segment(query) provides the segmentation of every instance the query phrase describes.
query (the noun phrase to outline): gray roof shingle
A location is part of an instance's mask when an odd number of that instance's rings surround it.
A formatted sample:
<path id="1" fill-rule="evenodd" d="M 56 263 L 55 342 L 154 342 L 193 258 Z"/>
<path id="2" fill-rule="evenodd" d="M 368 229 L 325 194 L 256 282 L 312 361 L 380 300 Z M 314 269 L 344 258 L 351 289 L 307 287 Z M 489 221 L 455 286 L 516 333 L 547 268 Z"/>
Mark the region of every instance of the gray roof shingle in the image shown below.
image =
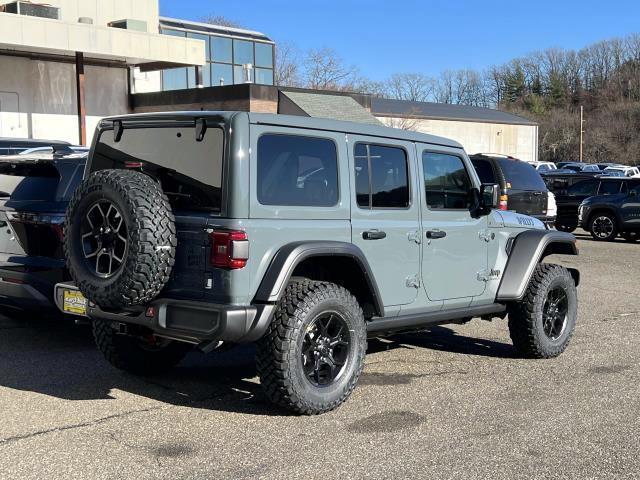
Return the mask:
<path id="1" fill-rule="evenodd" d="M 324 118 L 370 124 L 379 125 L 381 124 L 371 113 L 351 97 L 340 95 L 316 94 L 300 92 L 284 91 L 281 93 L 292 101 L 301 109 L 311 117 Z"/>
<path id="2" fill-rule="evenodd" d="M 371 100 L 372 114 L 376 116 L 409 116 L 415 118 L 449 120 L 473 122 L 524 125 L 536 126 L 535 122 L 516 115 L 493 109 L 480 107 L 423 102 L 417 102 L 373 97 Z"/>

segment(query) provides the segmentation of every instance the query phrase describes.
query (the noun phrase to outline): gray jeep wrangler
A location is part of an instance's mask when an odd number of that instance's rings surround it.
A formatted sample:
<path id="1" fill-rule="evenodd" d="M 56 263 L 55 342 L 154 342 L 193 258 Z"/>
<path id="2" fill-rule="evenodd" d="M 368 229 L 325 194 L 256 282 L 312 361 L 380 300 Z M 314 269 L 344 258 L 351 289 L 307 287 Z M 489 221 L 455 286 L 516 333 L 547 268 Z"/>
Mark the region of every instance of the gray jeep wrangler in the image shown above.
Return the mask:
<path id="1" fill-rule="evenodd" d="M 84 179 L 70 203 L 65 228 L 65 256 L 74 283 L 56 285 L 56 302 L 63 311 L 92 318 L 97 347 L 115 367 L 139 374 L 153 374 L 176 365 L 194 345 L 207 353 L 227 344 L 257 342 L 257 369 L 267 396 L 276 403 L 302 414 L 317 414 L 337 408 L 351 394 L 362 372 L 368 337 L 421 330 L 437 324 L 506 316 L 516 352 L 525 357 L 545 358 L 558 356 L 568 344 L 576 323 L 578 271 L 542 262 L 549 254 L 578 254 L 573 235 L 549 230 L 536 219 L 496 209 L 499 191 L 496 185 L 482 185 L 461 145 L 444 138 L 376 126 L 301 117 L 233 112 L 188 112 L 127 116 L 101 120 L 96 133 Z"/>

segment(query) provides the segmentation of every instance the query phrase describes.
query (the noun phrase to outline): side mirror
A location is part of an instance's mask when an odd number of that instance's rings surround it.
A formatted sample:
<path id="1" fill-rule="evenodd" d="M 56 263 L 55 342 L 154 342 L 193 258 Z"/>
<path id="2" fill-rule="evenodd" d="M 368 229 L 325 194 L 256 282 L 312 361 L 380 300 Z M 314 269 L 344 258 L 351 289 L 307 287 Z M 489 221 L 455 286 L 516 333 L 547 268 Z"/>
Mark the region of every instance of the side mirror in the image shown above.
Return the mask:
<path id="1" fill-rule="evenodd" d="M 480 190 L 481 206 L 488 214 L 490 210 L 498 208 L 499 204 L 500 196 L 500 189 L 499 185 L 495 184 L 482 184 Z"/>

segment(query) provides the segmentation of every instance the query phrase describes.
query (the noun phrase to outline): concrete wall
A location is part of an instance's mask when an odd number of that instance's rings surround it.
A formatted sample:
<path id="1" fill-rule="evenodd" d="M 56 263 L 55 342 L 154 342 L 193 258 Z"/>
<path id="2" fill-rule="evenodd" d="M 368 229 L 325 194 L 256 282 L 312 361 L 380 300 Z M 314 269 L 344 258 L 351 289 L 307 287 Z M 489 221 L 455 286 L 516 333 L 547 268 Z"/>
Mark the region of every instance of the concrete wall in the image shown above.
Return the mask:
<path id="1" fill-rule="evenodd" d="M 68 141 L 72 143 L 79 143 L 75 83 L 75 64 L 54 62 L 0 55 L 0 103 L 0 136 L 24 138 L 42 138 Z M 127 69 L 93 66 L 85 66 L 88 143 L 90 142 L 97 122 L 104 116 L 128 113 L 127 82 Z"/>
<path id="2" fill-rule="evenodd" d="M 147 21 L 148 33 L 158 33 L 159 17 L 159 4 L 158 0 L 47 0 L 46 3 L 60 8 L 60 19 L 65 22 L 72 23 L 76 23 L 80 17 L 88 17 L 93 19 L 95 25 L 106 26 L 109 22 L 118 20 L 129 19 Z"/>
<path id="3" fill-rule="evenodd" d="M 382 117 L 376 117 L 386 125 L 398 128 L 403 128 L 453 139 L 461 143 L 469 154 L 478 153 L 495 153 L 513 156 L 522 160 L 529 161 L 537 160 L 538 150 L 538 126 L 497 124 L 423 119 L 413 119 Z"/>

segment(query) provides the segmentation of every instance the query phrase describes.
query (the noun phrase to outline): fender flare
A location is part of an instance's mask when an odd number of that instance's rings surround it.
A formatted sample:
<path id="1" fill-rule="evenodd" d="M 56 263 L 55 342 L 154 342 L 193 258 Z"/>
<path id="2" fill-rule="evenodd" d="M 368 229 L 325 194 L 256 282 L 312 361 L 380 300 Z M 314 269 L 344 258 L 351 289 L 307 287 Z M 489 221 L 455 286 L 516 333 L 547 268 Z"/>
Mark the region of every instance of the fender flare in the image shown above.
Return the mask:
<path id="1" fill-rule="evenodd" d="M 277 251 L 265 273 L 254 298 L 254 303 L 274 303 L 279 301 L 296 267 L 305 260 L 312 257 L 327 257 L 331 256 L 348 257 L 356 261 L 362 272 L 368 288 L 372 296 L 376 315 L 380 317 L 384 316 L 384 309 L 378 287 L 369 264 L 362 250 L 351 243 L 335 241 L 305 241 L 286 244 Z"/>
<path id="2" fill-rule="evenodd" d="M 569 233 L 556 231 L 542 230 L 528 230 L 518 234 L 515 238 L 496 297 L 496 301 L 516 301 L 522 299 L 535 269 L 538 264 L 546 256 L 554 253 L 572 255 L 579 255 L 575 236 Z M 578 270 L 574 269 L 568 269 L 578 285 L 580 278 Z"/>

